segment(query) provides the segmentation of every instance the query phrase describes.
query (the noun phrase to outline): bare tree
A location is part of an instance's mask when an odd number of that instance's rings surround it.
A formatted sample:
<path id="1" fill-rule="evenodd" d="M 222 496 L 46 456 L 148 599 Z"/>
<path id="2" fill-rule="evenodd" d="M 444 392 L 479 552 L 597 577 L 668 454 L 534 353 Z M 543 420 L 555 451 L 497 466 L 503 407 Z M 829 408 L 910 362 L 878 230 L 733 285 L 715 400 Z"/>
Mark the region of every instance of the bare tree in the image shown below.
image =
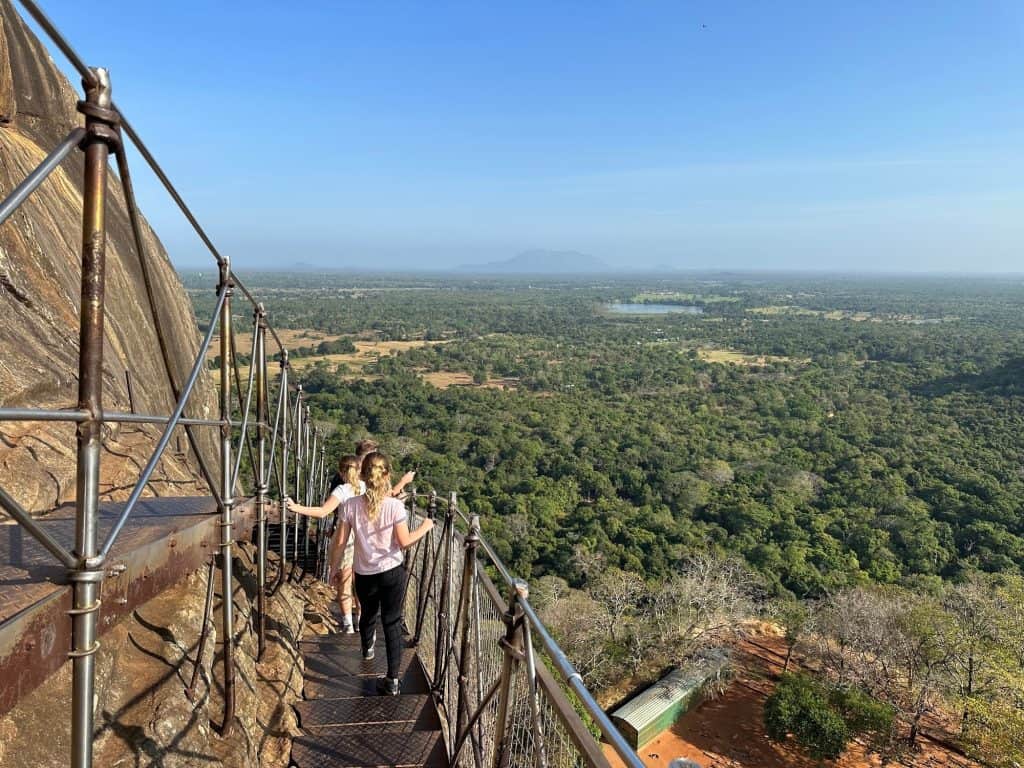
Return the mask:
<path id="1" fill-rule="evenodd" d="M 652 595 L 649 611 L 650 618 L 663 642 L 670 642 L 675 646 L 677 656 L 682 659 L 690 656 L 697 650 L 720 642 L 739 631 L 743 622 L 753 614 L 754 580 L 749 570 L 739 561 L 710 554 L 704 554 L 693 558 L 684 564 L 679 572 L 663 583 Z"/>
<path id="2" fill-rule="evenodd" d="M 947 670 L 953 688 L 961 703 L 961 734 L 965 734 L 968 728 L 971 704 L 976 697 L 989 695 L 998 683 L 999 671 L 996 663 L 1000 638 L 1000 622 L 1004 609 L 1011 606 L 1002 606 L 991 578 L 974 575 L 965 582 L 947 588 L 942 606 L 952 619 L 950 632 L 942 637 L 948 641 L 950 658 Z"/>
<path id="3" fill-rule="evenodd" d="M 612 641 L 618 640 L 616 630 L 626 615 L 635 613 L 638 605 L 649 589 L 639 575 L 616 568 L 603 570 L 593 581 L 588 583 L 587 590 L 593 599 L 604 606 L 607 612 L 606 629 Z"/>
<path id="4" fill-rule="evenodd" d="M 607 609 L 584 592 L 576 590 L 567 590 L 551 601 L 541 613 L 541 618 L 557 639 L 562 648 L 573 662 L 590 687 L 597 689 L 604 688 L 617 674 L 612 655 L 608 653 L 606 628 L 608 619 Z"/>

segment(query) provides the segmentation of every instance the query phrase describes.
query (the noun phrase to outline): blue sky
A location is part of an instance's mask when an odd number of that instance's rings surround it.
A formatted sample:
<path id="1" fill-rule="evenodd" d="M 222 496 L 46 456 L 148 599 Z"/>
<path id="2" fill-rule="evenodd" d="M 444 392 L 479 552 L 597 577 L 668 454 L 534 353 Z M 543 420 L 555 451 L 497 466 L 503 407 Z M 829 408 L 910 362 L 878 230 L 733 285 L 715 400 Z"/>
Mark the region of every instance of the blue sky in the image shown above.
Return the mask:
<path id="1" fill-rule="evenodd" d="M 613 265 L 691 268 L 1024 272 L 1024 4 L 1017 2 L 611 2 L 421 3 L 105 1 L 107 27 L 78 0 L 50 0 L 43 5 L 89 63 L 111 67 L 116 100 L 153 149 L 214 238 L 240 267 L 310 263 L 340 267 L 442 267 L 504 259 L 529 248 L 574 249 L 592 254 Z M 136 170 L 145 210 L 179 266 L 207 264 L 202 248 L 144 172 Z"/>

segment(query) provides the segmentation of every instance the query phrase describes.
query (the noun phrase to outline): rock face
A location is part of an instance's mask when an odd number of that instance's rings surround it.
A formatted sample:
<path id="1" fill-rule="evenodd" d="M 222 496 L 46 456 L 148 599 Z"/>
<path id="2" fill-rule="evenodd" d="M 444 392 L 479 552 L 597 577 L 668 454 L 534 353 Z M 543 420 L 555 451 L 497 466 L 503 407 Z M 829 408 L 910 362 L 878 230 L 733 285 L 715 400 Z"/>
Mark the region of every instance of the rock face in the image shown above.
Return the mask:
<path id="1" fill-rule="evenodd" d="M 77 400 L 78 319 L 81 254 L 82 156 L 76 150 L 0 229 L 0 406 L 74 408 Z M 168 372 L 160 352 L 119 180 L 112 172 L 108 189 L 107 220 L 108 226 L 104 369 L 104 405 L 107 410 L 130 410 L 127 376 L 131 378 L 135 412 L 168 415 L 175 405 Z M 82 120 L 74 105 L 81 96 L 59 70 L 7 0 L 0 0 L 0 199 L 6 196 Z M 74 497 L 75 435 L 73 424 L 0 422 L 0 474 L 4 488 L 30 510 L 42 512 Z M 192 307 L 157 237 L 144 222 L 144 238 L 155 286 L 156 312 L 171 345 L 170 376 L 181 387 L 193 365 L 199 343 Z M 160 434 L 155 426 L 109 425 L 105 432 L 100 486 L 106 498 L 125 498 Z M 208 492 L 198 479 L 196 459 L 183 433 L 174 437 L 149 489 L 157 495 L 190 495 Z M 186 414 L 211 417 L 217 413 L 214 387 L 204 372 Z M 199 428 L 200 450 L 215 468 L 216 437 L 211 428 Z M 111 75 L 116 99 L 117 73 Z"/>
<path id="2" fill-rule="evenodd" d="M 199 665 L 199 676 L 193 702 L 185 693 L 197 661 L 197 648 L 203 617 L 207 570 L 198 571 L 148 602 L 104 635 L 97 657 L 96 736 L 94 743 L 95 766 L 161 766 L 165 768 L 193 768 L 197 766 L 224 766 L 228 768 L 287 768 L 292 737 L 299 732 L 293 703 L 301 697 L 303 682 L 302 655 L 297 651 L 309 607 L 304 589 L 287 581 L 267 603 L 267 644 L 263 659 L 257 663 L 252 611 L 256 593 L 254 549 L 244 544 L 236 549 L 235 569 L 236 725 L 226 737 L 217 731 L 223 715 L 219 572 L 215 571 L 215 597 L 212 629 Z M 70 662 L 0 720 L 0 764 L 6 768 L 64 768 L 70 756 Z"/>

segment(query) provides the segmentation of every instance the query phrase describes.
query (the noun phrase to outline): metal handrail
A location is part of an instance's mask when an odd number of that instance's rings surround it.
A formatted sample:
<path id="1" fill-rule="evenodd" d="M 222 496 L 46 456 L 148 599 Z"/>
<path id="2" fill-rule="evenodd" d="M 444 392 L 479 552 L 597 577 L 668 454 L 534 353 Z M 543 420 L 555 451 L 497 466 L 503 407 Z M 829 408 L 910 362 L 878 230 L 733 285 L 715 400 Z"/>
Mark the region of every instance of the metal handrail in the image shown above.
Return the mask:
<path id="1" fill-rule="evenodd" d="M 86 127 L 73 131 L 0 205 L 0 225 L 78 145 L 85 151 L 83 287 L 78 408 L 72 409 L 0 408 L 0 420 L 72 422 L 78 424 L 78 488 L 75 549 L 67 550 L 0 487 L 0 505 L 67 569 L 73 586 L 72 631 L 72 768 L 91 768 L 99 597 L 104 562 L 143 494 L 177 427 L 184 427 L 220 514 L 222 595 L 232 595 L 232 513 L 246 445 L 256 484 L 258 569 L 257 630 L 260 654 L 263 649 L 267 504 L 274 479 L 279 500 L 285 498 L 291 481 L 293 495 L 312 501 L 316 492 L 325 493 L 325 435 L 313 424 L 301 384 L 289 380 L 288 351 L 263 309 L 210 239 L 141 138 L 112 101 L 107 72 L 89 69 L 33 0 L 19 0 L 84 78 Z M 465 517 L 454 494 L 442 499 L 430 493 L 427 513 L 434 517 L 442 507 L 445 519 L 437 548 L 431 535 L 415 551 L 422 552 L 421 593 L 416 595 L 416 635 L 419 639 L 429 601 L 439 605 L 434 633 L 432 685 L 449 730 L 448 743 L 456 763 L 463 745 L 470 743 L 477 768 L 482 768 L 485 717 L 497 699 L 495 766 L 511 748 L 506 732 L 517 693 L 514 675 L 524 663 L 533 746 L 532 759 L 538 768 L 546 768 L 551 758 L 542 725 L 542 701 L 550 705 L 586 764 L 603 766 L 608 764 L 562 687 L 569 691 L 628 766 L 642 765 L 584 685 L 581 676 L 555 642 L 529 602 L 525 583 L 514 578 L 479 530 L 479 519 Z M 102 404 L 103 304 L 105 223 L 102 216 L 110 155 L 116 159 L 152 317 L 176 407 L 169 416 L 104 411 Z M 121 138 L 122 133 L 132 142 L 216 260 L 220 271 L 216 308 L 187 379 L 179 391 L 172 375 L 168 343 L 160 325 L 138 209 Z M 107 423 L 163 424 L 158 443 L 103 544 L 97 548 L 100 428 Z M 184 416 L 218 327 L 220 342 L 220 418 L 196 418 Z M 497 680 L 484 682 L 480 668 L 482 591 L 505 625 L 501 673 Z M 247 391 L 243 398 L 230 301 L 235 288 L 254 307 L 254 332 Z M 234 719 L 233 599 L 222 600 L 224 734 Z M 194 426 L 220 427 L 220 488 L 215 482 L 190 428 Z M 273 429 L 269 419 L 266 332 L 275 342 L 281 364 Z M 281 549 L 276 588 L 282 585 L 288 560 L 288 514 L 281 505 Z M 506 603 L 477 561 L 479 548 L 510 594 Z M 198 652 L 201 659 L 213 611 L 212 584 L 210 580 Z M 298 558 L 299 524 L 293 524 L 292 573 Z M 324 529 L 317 524 L 316 554 L 322 552 Z M 468 674 L 475 653 L 477 675 L 471 687 Z M 456 531 L 457 518 L 469 527 L 465 537 Z M 561 680 L 556 680 L 538 655 L 545 656 Z M 462 589 L 456 591 L 460 556 Z M 432 596 L 436 578 L 441 578 L 440 591 Z M 231 436 L 238 427 L 237 450 Z"/>
<path id="2" fill-rule="evenodd" d="M 259 595 L 257 600 L 259 653 L 263 652 L 266 545 L 266 508 L 271 480 L 276 474 L 278 495 L 283 498 L 291 470 L 309 492 L 323 485 L 324 464 L 294 451 L 289 465 L 289 443 L 303 438 L 308 449 L 322 440 L 320 431 L 311 426 L 307 409 L 304 430 L 288 428 L 289 389 L 301 393 L 301 386 L 287 379 L 288 350 L 251 292 L 237 278 L 146 145 L 111 99 L 107 71 L 89 69 L 34 0 L 19 1 L 82 76 L 86 99 L 78 107 L 85 115 L 85 128 L 75 128 L 0 204 L 1 226 L 78 146 L 85 152 L 82 292 L 79 361 L 79 407 L 54 409 L 0 407 L 0 421 L 70 422 L 79 425 L 75 545 L 73 551 L 58 541 L 9 494 L 0 487 L 0 506 L 68 570 L 72 586 L 72 734 L 71 765 L 75 768 L 92 767 L 93 704 L 100 586 L 105 576 L 103 564 L 146 489 L 177 427 L 185 428 L 200 471 L 220 509 L 222 593 L 233 595 L 231 560 L 232 539 L 231 514 L 242 465 L 242 444 L 246 445 L 256 487 Z M 105 199 L 110 158 L 116 161 L 152 320 L 175 406 L 170 416 L 104 410 L 102 373 L 105 265 Z M 174 382 L 169 343 L 160 321 L 141 220 L 121 134 L 133 143 L 220 266 L 217 307 L 183 387 Z M 163 425 L 162 435 L 102 546 L 97 547 L 101 429 L 107 422 Z M 217 419 L 184 416 L 185 409 L 196 387 L 219 320 L 221 351 L 221 411 Z M 243 401 L 230 306 L 233 289 L 237 288 L 256 311 L 248 388 Z M 234 682 L 232 600 L 222 601 L 224 655 L 224 732 L 230 730 L 233 719 Z M 221 485 L 218 489 L 191 427 L 218 427 L 221 431 Z M 283 364 L 273 431 L 268 426 L 267 351 L 263 341 L 268 330 Z M 268 432 L 281 447 L 280 469 L 267 475 L 267 468 L 274 465 L 274 447 L 265 462 Z M 229 364 L 233 366 L 239 413 L 233 413 Z M 213 602 L 208 598 L 200 644 L 205 643 Z M 232 462 L 232 430 L 238 429 L 237 456 Z M 279 573 L 287 566 L 287 549 L 283 540 Z M 257 415 L 252 414 L 255 381 Z"/>
<path id="3" fill-rule="evenodd" d="M 410 513 L 415 520 L 422 516 L 434 519 L 441 510 L 445 519 L 420 542 L 410 559 L 416 593 L 411 608 L 416 614 L 413 642 L 418 644 L 433 632 L 433 646 L 419 650 L 447 732 L 452 765 L 460 764 L 466 744 L 472 745 L 472 759 L 478 768 L 485 768 L 487 750 L 481 744 L 484 732 L 494 732 L 493 766 L 507 765 L 512 751 L 517 751 L 514 763 L 532 762 L 537 766 L 562 765 L 546 742 L 541 709 L 547 703 L 576 749 L 572 764 L 609 765 L 583 718 L 565 695 L 571 693 L 585 717 L 590 720 L 627 767 L 640 768 L 643 764 L 588 690 L 582 678 L 529 602 L 527 583 L 514 577 L 480 531 L 479 517 L 463 514 L 453 493 L 446 502 L 435 493 L 423 494 L 412 489 L 409 495 Z M 482 678 L 481 654 L 488 652 L 481 642 L 481 594 L 506 625 L 506 633 L 501 640 L 502 672 L 496 681 Z M 529 739 L 521 733 L 514 739 L 508 735 L 512 711 L 518 707 L 529 716 L 516 725 L 530 731 Z M 492 568 L 509 597 L 505 600 L 480 565 L 481 561 Z M 452 617 L 453 580 L 462 582 L 458 590 L 458 608 Z M 429 627 L 425 623 L 432 604 L 438 608 Z M 518 688 L 515 681 L 520 666 L 526 683 Z M 522 754 L 523 744 L 529 740 L 533 745 L 531 755 Z M 455 521 L 465 522 L 465 534 L 456 531 Z M 454 576 L 461 548 L 461 577 Z M 417 499 L 428 499 L 426 510 L 417 507 Z M 497 713 L 491 711 L 497 698 Z M 526 702 L 515 700 L 526 695 Z"/>

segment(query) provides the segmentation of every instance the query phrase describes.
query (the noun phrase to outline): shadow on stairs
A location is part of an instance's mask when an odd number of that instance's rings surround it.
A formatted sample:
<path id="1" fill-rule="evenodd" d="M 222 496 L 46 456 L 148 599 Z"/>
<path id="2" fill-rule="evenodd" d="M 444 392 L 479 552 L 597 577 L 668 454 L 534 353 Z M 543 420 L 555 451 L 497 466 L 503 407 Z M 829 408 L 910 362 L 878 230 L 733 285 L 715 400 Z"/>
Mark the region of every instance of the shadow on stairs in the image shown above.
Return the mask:
<path id="1" fill-rule="evenodd" d="M 404 648 L 401 665 L 401 695 L 381 696 L 376 693 L 376 679 L 387 671 L 382 629 L 379 625 L 374 660 L 365 662 L 361 656 L 358 634 L 332 634 L 300 642 L 306 668 L 304 691 L 305 700 L 295 705 L 303 735 L 293 740 L 291 763 L 299 768 L 319 768 L 323 766 L 449 766 L 438 715 L 414 649 Z"/>

